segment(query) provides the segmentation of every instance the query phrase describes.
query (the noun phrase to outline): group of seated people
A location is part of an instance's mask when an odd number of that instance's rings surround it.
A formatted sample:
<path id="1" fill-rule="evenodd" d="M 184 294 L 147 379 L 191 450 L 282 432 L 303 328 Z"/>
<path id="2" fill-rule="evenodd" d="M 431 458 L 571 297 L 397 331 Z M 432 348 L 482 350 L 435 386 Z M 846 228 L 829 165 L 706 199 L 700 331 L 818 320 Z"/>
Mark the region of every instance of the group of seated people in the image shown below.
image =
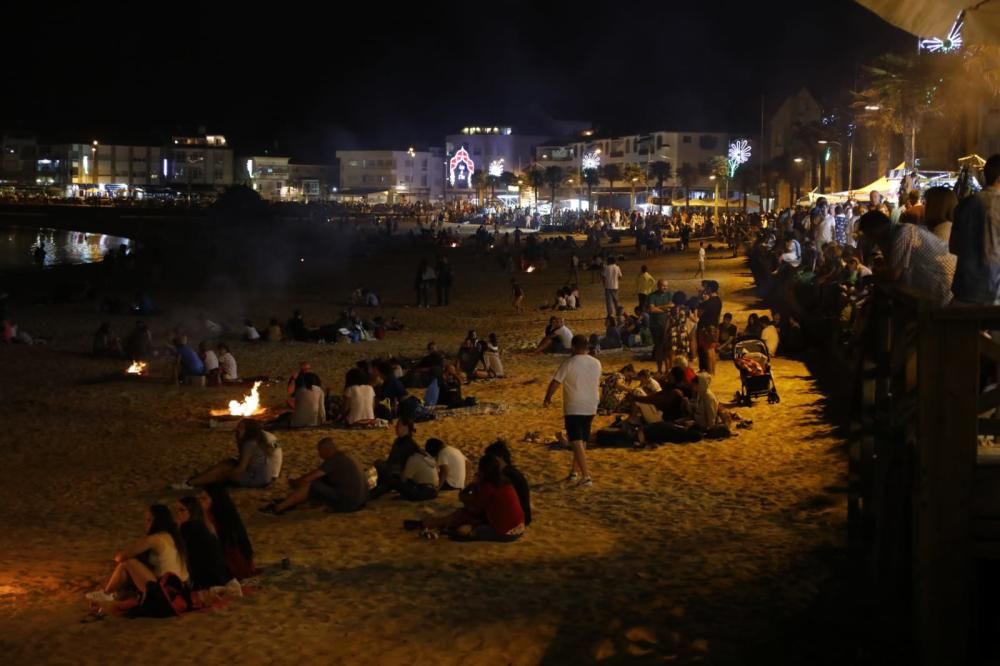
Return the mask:
<path id="1" fill-rule="evenodd" d="M 237 362 L 227 344 L 219 343 L 214 351 L 206 342 L 200 342 L 198 352 L 190 346 L 186 335 L 182 334 L 174 339 L 173 350 L 175 356 L 174 367 L 174 376 L 178 383 L 203 383 L 209 386 L 217 386 L 222 384 L 239 382 Z"/>
<path id="2" fill-rule="evenodd" d="M 224 594 L 242 595 L 239 581 L 257 575 L 253 548 L 240 515 L 223 484 L 211 484 L 199 489 L 197 494 L 184 496 L 171 508 L 163 504 L 153 504 L 146 509 L 144 535 L 122 546 L 114 553 L 115 569 L 102 589 L 86 594 L 86 598 L 97 605 L 122 601 L 121 610 L 135 616 L 163 616 L 210 605 L 213 599 Z"/>
<path id="3" fill-rule="evenodd" d="M 689 367 L 687 357 L 677 356 L 667 375 L 657 376 L 645 369 L 638 372 L 630 365 L 608 375 L 603 382 L 599 407 L 600 412 L 607 414 L 618 412 L 628 414 L 627 419 L 619 419 L 611 428 L 626 431 L 629 440 L 634 442 L 637 447 L 668 442 L 691 442 L 706 437 L 712 438 L 729 436 L 730 415 L 720 405 L 711 389 L 712 375 L 706 372 L 697 373 Z"/>
<path id="4" fill-rule="evenodd" d="M 546 310 L 548 309 L 560 311 L 574 310 L 582 308 L 578 286 L 574 283 L 563 286 L 556 291 L 553 303 L 540 306 L 539 310 Z"/>
<path id="5" fill-rule="evenodd" d="M 619 306 L 616 316 L 609 316 L 605 318 L 605 331 L 603 335 L 591 334 L 589 341 L 592 351 L 609 350 L 627 348 L 647 347 L 653 344 L 649 314 L 641 307 L 635 307 L 633 313 L 626 316 L 623 308 Z"/>

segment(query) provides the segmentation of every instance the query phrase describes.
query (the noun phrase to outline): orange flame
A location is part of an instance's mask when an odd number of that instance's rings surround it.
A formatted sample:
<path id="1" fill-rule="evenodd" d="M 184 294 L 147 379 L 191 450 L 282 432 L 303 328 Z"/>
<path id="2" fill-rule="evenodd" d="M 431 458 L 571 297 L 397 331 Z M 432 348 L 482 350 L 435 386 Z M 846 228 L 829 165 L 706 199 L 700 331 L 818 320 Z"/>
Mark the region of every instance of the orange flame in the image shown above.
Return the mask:
<path id="1" fill-rule="evenodd" d="M 235 400 L 230 401 L 228 412 L 231 415 L 248 417 L 260 412 L 260 402 L 259 387 L 262 381 L 256 381 L 253 385 L 250 394 L 245 396 L 241 403 Z"/>
<path id="2" fill-rule="evenodd" d="M 146 373 L 147 367 L 147 363 L 142 361 L 133 361 L 131 365 L 127 368 L 126 373 L 136 375 L 142 375 Z"/>

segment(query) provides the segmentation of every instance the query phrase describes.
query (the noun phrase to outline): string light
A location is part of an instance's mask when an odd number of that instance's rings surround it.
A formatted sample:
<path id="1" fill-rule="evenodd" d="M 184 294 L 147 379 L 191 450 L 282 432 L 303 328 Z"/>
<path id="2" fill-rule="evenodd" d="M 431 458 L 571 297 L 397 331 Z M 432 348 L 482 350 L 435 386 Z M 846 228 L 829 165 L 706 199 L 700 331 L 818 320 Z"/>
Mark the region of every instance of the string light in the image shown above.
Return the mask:
<path id="1" fill-rule="evenodd" d="M 489 163 L 488 171 L 489 175 L 494 177 L 498 177 L 502 176 L 504 169 L 504 159 L 500 158 Z"/>
<path id="2" fill-rule="evenodd" d="M 600 155 L 596 152 L 587 152 L 582 157 L 582 169 L 585 170 L 598 169 L 600 165 Z"/>

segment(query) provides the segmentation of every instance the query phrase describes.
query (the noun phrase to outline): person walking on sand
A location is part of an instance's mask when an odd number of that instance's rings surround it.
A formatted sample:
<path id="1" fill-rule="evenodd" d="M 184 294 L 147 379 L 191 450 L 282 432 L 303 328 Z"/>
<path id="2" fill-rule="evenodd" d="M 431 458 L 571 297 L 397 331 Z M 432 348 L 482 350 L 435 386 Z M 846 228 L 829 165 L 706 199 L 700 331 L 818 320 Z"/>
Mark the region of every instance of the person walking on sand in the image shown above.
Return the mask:
<path id="1" fill-rule="evenodd" d="M 579 487 L 591 487 L 593 483 L 586 461 L 586 446 L 590 436 L 590 427 L 599 405 L 602 368 L 600 361 L 589 354 L 588 339 L 582 335 L 575 335 L 571 342 L 572 355 L 560 365 L 549 385 L 543 403 L 548 408 L 556 391 L 562 386 L 563 390 L 563 406 L 566 435 L 573 453 L 573 463 L 567 481 L 572 482 L 578 481 Z"/>
<path id="2" fill-rule="evenodd" d="M 695 273 L 694 277 L 704 279 L 705 275 L 706 253 L 704 242 L 701 242 L 698 253 L 698 268 Z"/>
<path id="3" fill-rule="evenodd" d="M 609 256 L 606 264 L 602 272 L 602 277 L 605 290 L 606 315 L 610 317 L 617 315 L 619 306 L 618 297 L 619 282 L 622 276 L 621 270 L 613 256 Z"/>

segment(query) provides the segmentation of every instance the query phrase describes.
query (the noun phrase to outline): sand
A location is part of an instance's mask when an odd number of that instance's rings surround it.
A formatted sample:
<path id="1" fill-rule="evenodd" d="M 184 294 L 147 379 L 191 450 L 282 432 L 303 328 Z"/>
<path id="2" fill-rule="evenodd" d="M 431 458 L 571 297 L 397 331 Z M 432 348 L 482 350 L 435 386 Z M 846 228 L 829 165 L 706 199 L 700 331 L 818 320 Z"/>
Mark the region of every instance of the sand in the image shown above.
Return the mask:
<path id="1" fill-rule="evenodd" d="M 151 380 L 87 383 L 128 364 L 87 358 L 90 336 L 102 318 L 88 305 L 18 308 L 19 319 L 28 330 L 55 335 L 48 347 L 0 346 L 0 419 L 4 434 L 0 457 L 3 535 L 0 539 L 0 652 L 8 664 L 73 664 L 128 660 L 138 663 L 377 663 L 479 664 L 604 663 L 821 663 L 837 654 L 836 633 L 825 629 L 822 605 L 844 551 L 843 445 L 823 415 L 824 398 L 802 362 L 778 357 L 774 366 L 782 403 L 737 409 L 755 425 L 730 439 L 646 451 L 594 450 L 589 457 L 596 485 L 576 490 L 552 483 L 569 472 L 570 454 L 519 441 L 527 431 L 540 431 L 547 442 L 561 425 L 561 407 L 542 408 L 545 387 L 560 359 L 508 352 L 504 358 L 509 378 L 469 388 L 480 400 L 509 403 L 504 415 L 449 419 L 419 426 L 418 438 L 439 437 L 475 458 L 492 439 L 506 437 L 531 484 L 548 484 L 532 496 L 536 521 L 516 544 L 468 544 L 422 540 L 400 528 L 402 519 L 457 506 L 454 494 L 418 506 L 384 497 L 353 516 L 302 509 L 275 520 L 255 511 L 285 488 L 234 491 L 264 571 L 247 597 L 220 609 L 167 620 L 108 619 L 87 624 L 83 593 L 104 584 L 115 547 L 141 533 L 145 504 L 179 498 L 165 487 L 232 451 L 232 433 L 207 428 L 206 411 L 240 395 L 240 389 L 179 388 L 157 380 L 167 369 L 155 360 Z M 233 343 L 242 374 L 286 375 L 308 358 L 327 386 L 341 387 L 345 369 L 358 358 L 396 352 L 418 356 L 428 340 L 453 353 L 468 329 L 497 333 L 504 348 L 537 340 L 549 313 L 510 314 L 507 274 L 469 249 L 450 250 L 457 278 L 450 308 L 408 308 L 417 252 L 395 258 L 387 268 L 350 267 L 351 277 L 375 287 L 407 328 L 379 342 L 345 345 Z M 310 322 L 330 321 L 354 284 L 337 278 L 344 266 L 331 268 L 331 279 L 288 300 L 268 292 L 246 294 L 242 300 L 257 322 L 301 306 Z M 710 253 L 707 276 L 720 280 L 725 307 L 742 327 L 755 301 L 744 261 Z M 598 332 L 604 308 L 601 288 L 582 273 L 583 310 L 567 314 L 567 324 L 576 332 Z M 316 433 L 282 433 L 286 479 L 314 467 Z M 215 312 L 211 293 L 161 298 L 171 312 L 151 321 L 158 342 L 165 342 L 175 318 L 199 308 Z M 565 277 L 566 256 L 557 254 L 549 270 L 520 276 L 530 306 L 546 301 Z M 386 455 L 392 431 L 332 432 L 337 441 L 366 462 Z M 693 253 L 646 260 L 654 275 L 670 278 L 672 289 L 695 290 Z M 722 361 L 712 389 L 726 402 L 738 387 L 738 372 Z M 639 262 L 625 261 L 622 300 L 629 303 Z M 606 370 L 634 361 L 628 352 L 601 355 Z M 263 389 L 265 403 L 281 402 L 284 383 Z M 113 320 L 120 334 L 132 324 L 124 317 Z"/>

